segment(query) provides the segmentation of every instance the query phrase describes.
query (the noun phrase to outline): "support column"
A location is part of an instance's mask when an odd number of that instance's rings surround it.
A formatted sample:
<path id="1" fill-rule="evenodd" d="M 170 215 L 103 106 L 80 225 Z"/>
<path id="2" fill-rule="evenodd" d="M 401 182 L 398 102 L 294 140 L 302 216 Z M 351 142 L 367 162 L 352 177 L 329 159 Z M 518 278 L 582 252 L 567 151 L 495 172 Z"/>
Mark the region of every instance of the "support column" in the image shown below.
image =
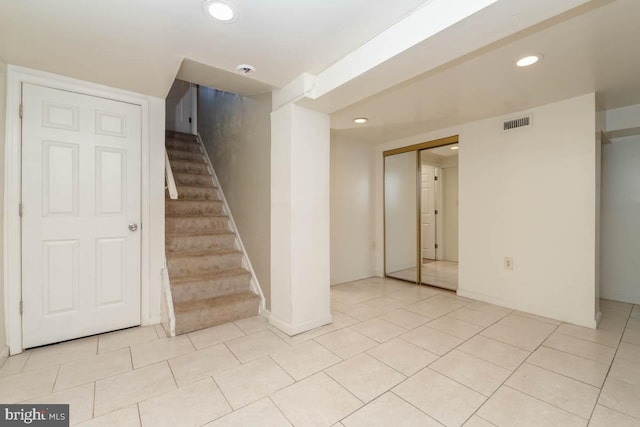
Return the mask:
<path id="1" fill-rule="evenodd" d="M 283 106 L 271 114 L 271 308 L 270 323 L 289 335 L 294 335 L 332 322 L 330 307 L 330 210 L 329 206 L 330 168 L 330 127 L 329 116 L 291 103 Z"/>

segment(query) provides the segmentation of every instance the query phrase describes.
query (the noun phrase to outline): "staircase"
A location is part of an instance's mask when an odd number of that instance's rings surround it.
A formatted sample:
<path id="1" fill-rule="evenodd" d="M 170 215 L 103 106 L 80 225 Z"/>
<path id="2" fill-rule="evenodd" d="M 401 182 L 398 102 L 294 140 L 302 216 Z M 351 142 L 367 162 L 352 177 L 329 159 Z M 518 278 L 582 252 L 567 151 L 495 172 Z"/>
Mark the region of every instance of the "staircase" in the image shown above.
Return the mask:
<path id="1" fill-rule="evenodd" d="M 224 205 L 212 178 L 207 160 L 195 135 L 166 131 L 166 147 L 178 193 L 178 199 L 172 200 L 167 193 L 165 207 L 166 256 L 175 316 L 175 331 L 177 335 L 257 315 L 259 310 L 260 297 L 251 291 L 251 273 L 242 267 L 243 253 L 236 248 L 236 237 L 229 226 L 229 219 L 225 212 Z"/>

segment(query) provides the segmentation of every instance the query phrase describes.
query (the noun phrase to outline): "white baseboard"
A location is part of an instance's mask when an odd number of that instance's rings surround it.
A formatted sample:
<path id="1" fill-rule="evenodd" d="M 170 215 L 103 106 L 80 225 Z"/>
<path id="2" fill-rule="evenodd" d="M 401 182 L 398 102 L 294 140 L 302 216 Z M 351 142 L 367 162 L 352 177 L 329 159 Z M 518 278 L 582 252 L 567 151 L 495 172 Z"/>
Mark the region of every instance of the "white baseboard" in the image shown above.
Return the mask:
<path id="1" fill-rule="evenodd" d="M 142 322 L 141 321 L 141 326 L 149 326 L 159 324 L 161 324 L 162 320 L 160 315 L 156 315 L 158 316 L 153 316 L 149 318 Z"/>
<path id="2" fill-rule="evenodd" d="M 297 324 L 291 324 L 282 320 L 271 314 L 269 318 L 269 323 L 288 335 L 293 336 L 328 324 L 332 323 L 332 318 L 331 313 L 321 319 L 317 319 Z"/>
<path id="3" fill-rule="evenodd" d="M 519 304 L 497 298 L 493 296 L 466 290 L 462 288 L 458 288 L 457 293 L 460 296 L 501 306 L 516 310 L 533 314 L 544 317 L 593 329 L 597 329 L 597 320 L 595 314 L 593 318 L 587 319 L 568 316 L 564 313 L 560 313 L 546 310 L 540 310 L 521 304 Z"/>
<path id="4" fill-rule="evenodd" d="M 0 368 L 2 367 L 8 358 L 9 356 L 9 347 L 5 345 L 1 351 L 0 352 Z"/>
<path id="5" fill-rule="evenodd" d="M 610 300 L 628 303 L 635 304 L 640 304 L 640 295 L 634 295 L 625 293 L 613 292 L 609 292 L 605 289 L 600 288 L 600 298 Z"/>

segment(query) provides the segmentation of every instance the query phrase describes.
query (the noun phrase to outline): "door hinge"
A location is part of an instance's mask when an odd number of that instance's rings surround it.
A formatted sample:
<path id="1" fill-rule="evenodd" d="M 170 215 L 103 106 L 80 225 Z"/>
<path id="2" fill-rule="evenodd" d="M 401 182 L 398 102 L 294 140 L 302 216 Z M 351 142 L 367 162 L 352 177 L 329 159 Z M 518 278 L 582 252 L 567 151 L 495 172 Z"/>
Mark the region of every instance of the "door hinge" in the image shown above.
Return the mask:
<path id="1" fill-rule="evenodd" d="M 438 180 L 438 176 L 434 176 L 434 181 L 437 181 Z"/>
<path id="2" fill-rule="evenodd" d="M 19 310 L 21 316 L 23 313 L 23 301 L 20 301 L 19 306 Z"/>
<path id="3" fill-rule="evenodd" d="M 438 210 L 435 210 L 435 215 L 438 215 Z"/>
<path id="4" fill-rule="evenodd" d="M 438 249 L 438 245 L 437 242 L 435 245 L 435 249 Z"/>
<path id="5" fill-rule="evenodd" d="M 23 106 L 21 103 L 19 106 L 19 118 L 22 119 L 23 117 Z"/>
<path id="6" fill-rule="evenodd" d="M 23 204 L 21 203 L 19 203 L 19 216 L 22 217 L 23 213 Z"/>

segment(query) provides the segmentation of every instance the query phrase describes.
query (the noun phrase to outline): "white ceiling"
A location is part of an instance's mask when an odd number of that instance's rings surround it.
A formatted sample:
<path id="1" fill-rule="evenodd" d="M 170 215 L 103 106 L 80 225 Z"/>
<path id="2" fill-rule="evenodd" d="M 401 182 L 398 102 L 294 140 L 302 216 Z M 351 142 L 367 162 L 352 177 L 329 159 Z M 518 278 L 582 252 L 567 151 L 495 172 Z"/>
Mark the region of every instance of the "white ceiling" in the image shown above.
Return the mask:
<path id="1" fill-rule="evenodd" d="M 202 0 L 0 0 L 0 59 L 8 63 L 39 69 L 165 98 L 184 58 L 225 71 L 235 72 L 237 64 L 248 63 L 258 68 L 253 78 L 266 86 L 281 87 L 303 72 L 318 73 L 422 5 L 426 0 L 260 0 L 231 0 L 239 12 L 238 21 L 232 24 L 221 24 L 204 15 L 201 8 Z"/>
<path id="2" fill-rule="evenodd" d="M 594 0 L 586 6 L 557 17 L 423 75 L 391 88 L 332 114 L 332 127 L 341 136 L 377 143 L 400 138 L 479 119 L 507 114 L 595 91 L 602 108 L 606 109 L 640 103 L 640 57 L 637 44 L 640 40 L 640 0 Z M 512 63 L 520 56 L 532 52 L 545 54 L 542 62 L 526 69 L 517 69 Z M 369 117 L 369 122 L 364 125 L 354 125 L 352 118 Z"/>

